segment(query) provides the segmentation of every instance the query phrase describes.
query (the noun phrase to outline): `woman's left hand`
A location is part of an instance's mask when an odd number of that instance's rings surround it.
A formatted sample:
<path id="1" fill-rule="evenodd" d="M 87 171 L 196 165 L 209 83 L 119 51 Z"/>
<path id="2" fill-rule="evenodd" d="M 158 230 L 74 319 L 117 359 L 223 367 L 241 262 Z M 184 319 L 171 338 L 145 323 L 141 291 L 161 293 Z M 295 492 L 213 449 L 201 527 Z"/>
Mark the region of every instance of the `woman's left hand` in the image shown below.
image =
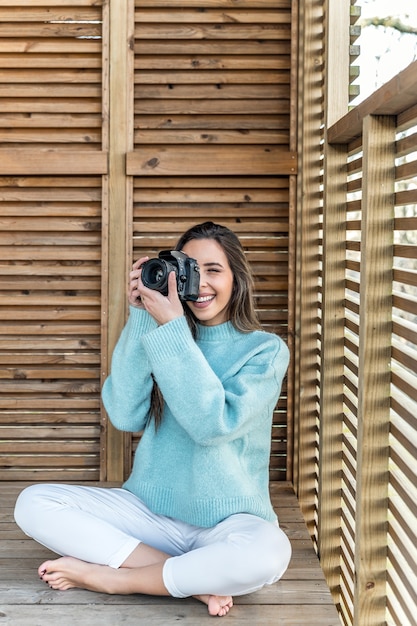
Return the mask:
<path id="1" fill-rule="evenodd" d="M 162 325 L 184 315 L 183 307 L 178 295 L 176 276 L 175 272 L 171 271 L 168 277 L 168 296 L 163 295 L 157 291 L 144 286 L 139 276 L 138 280 L 137 287 L 141 300 L 143 306 L 159 325 Z"/>

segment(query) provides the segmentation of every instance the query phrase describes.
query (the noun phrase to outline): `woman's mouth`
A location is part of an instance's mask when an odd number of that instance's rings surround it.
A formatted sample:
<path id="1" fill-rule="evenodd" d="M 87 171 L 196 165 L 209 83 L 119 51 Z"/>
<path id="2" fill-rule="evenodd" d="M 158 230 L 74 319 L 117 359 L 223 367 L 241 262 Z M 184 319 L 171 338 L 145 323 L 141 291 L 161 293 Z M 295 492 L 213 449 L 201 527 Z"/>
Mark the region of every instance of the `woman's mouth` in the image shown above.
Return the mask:
<path id="1" fill-rule="evenodd" d="M 199 306 L 197 307 L 201 308 L 208 305 L 215 297 L 214 295 L 206 295 L 204 296 L 200 296 L 195 302 L 194 300 L 194 305 Z"/>

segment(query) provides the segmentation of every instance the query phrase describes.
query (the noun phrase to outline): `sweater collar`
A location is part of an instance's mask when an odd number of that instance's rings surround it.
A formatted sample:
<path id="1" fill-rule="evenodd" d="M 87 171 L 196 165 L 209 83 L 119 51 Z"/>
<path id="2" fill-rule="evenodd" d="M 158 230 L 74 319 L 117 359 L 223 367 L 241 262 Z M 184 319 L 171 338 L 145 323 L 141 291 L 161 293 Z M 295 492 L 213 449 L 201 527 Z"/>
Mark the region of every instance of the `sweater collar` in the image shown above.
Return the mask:
<path id="1" fill-rule="evenodd" d="M 238 330 L 235 329 L 232 323 L 229 321 L 222 324 L 212 326 L 208 326 L 199 324 L 197 326 L 198 331 L 197 334 L 197 341 L 219 341 L 229 339 L 237 336 L 241 334 Z"/>

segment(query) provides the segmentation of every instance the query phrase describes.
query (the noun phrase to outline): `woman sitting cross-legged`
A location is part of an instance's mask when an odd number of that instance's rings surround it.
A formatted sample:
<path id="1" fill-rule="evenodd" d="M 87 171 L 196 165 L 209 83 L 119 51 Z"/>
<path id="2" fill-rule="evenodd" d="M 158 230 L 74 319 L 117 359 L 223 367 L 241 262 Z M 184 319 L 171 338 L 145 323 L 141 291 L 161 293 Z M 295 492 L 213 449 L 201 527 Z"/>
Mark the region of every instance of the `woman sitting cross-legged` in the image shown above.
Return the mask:
<path id="1" fill-rule="evenodd" d="M 80 485 L 40 484 L 26 488 L 19 496 L 15 510 L 15 520 L 24 532 L 62 557 L 41 563 L 38 575 L 53 589 L 64 590 L 75 587 L 113 594 L 134 594 L 170 595 L 179 598 L 194 597 L 207 604 L 210 615 L 226 616 L 233 604 L 233 596 L 247 594 L 279 580 L 287 568 L 291 554 L 290 542 L 279 526 L 269 495 L 269 462 L 272 416 L 288 364 L 288 348 L 278 336 L 262 330 L 255 314 L 251 273 L 242 247 L 236 235 L 226 227 L 208 222 L 192 227 L 179 239 L 176 249 L 196 260 L 200 271 L 198 292 L 193 300 L 179 298 L 176 272 L 169 273 L 167 294 L 144 285 L 141 276 L 147 257 L 139 259 L 132 267 L 128 292 L 130 316 L 114 351 L 111 370 L 102 390 L 103 403 L 116 429 L 133 432 L 143 431 L 131 474 L 122 488 L 100 488 Z"/>

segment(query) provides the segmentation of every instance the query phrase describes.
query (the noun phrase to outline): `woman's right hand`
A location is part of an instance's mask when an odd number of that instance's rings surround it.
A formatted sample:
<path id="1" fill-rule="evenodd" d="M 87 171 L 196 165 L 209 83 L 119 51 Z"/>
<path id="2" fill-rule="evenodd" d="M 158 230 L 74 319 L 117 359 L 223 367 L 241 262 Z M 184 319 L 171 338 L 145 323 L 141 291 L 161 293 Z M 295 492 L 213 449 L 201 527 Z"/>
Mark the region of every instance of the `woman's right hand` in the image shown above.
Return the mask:
<path id="1" fill-rule="evenodd" d="M 137 308 L 146 310 L 154 319 L 159 326 L 184 315 L 184 310 L 178 295 L 176 275 L 175 271 L 170 272 L 168 278 L 168 295 L 166 296 L 158 291 L 144 286 L 141 279 L 141 267 L 150 257 L 142 257 L 135 262 L 130 273 L 129 291 L 128 296 L 129 304 Z"/>
<path id="2" fill-rule="evenodd" d="M 138 281 L 141 275 L 141 268 L 142 264 L 150 258 L 147 256 L 139 259 L 133 264 L 132 269 L 129 275 L 128 300 L 130 305 L 140 309 L 144 309 L 144 306 L 141 300 L 140 294 L 138 288 Z"/>

